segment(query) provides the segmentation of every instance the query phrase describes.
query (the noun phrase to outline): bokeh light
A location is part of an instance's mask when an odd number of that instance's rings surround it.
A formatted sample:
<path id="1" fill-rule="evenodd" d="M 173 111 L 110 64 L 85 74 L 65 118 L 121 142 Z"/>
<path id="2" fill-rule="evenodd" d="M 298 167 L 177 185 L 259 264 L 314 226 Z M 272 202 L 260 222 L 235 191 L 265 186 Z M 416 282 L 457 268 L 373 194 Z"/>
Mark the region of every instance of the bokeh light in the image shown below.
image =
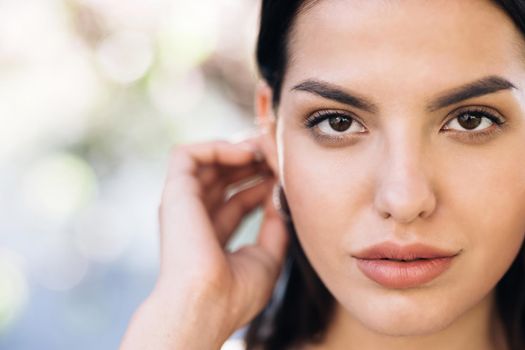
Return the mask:
<path id="1" fill-rule="evenodd" d="M 28 286 L 22 266 L 21 257 L 12 252 L 0 248 L 0 335 L 6 331 L 20 315 L 27 302 L 28 294 Z"/>
<path id="2" fill-rule="evenodd" d="M 225 138 L 239 138 L 254 130 L 253 95 L 256 79 L 253 57 L 259 1 L 215 0 L 121 0 L 2 0 L 0 4 L 0 144 L 0 349 L 116 349 L 131 316 L 153 287 L 159 266 L 159 235 L 158 210 L 172 145 L 180 143 Z M 228 247 L 233 249 L 254 239 L 260 220 L 259 213 L 247 218 Z M 236 350 L 242 343 L 232 337 L 224 346 L 224 350 Z"/>
<path id="3" fill-rule="evenodd" d="M 116 207 L 100 204 L 82 213 L 81 217 L 75 221 L 75 235 L 74 239 L 77 250 L 85 257 L 93 261 L 104 262 L 110 262 L 118 258 L 124 251 L 129 244 L 134 232 L 134 222 L 128 218 L 129 213 L 123 212 Z"/>
<path id="4" fill-rule="evenodd" d="M 112 80 L 119 83 L 127 84 L 139 79 L 144 76 L 152 64 L 154 55 L 152 43 L 147 35 L 139 32 L 127 31 L 119 31 L 104 39 L 97 48 L 97 58 L 100 65 L 105 74 Z"/>
<path id="5" fill-rule="evenodd" d="M 53 219 L 60 220 L 68 217 L 76 211 L 86 205 L 96 196 L 97 186 L 96 176 L 90 165 L 80 158 L 71 154 L 63 153 L 49 154 L 43 158 L 36 161 L 27 171 L 21 182 L 21 193 L 28 208 L 32 210 L 37 214 Z"/>
<path id="6" fill-rule="evenodd" d="M 89 266 L 89 261 L 74 251 L 65 239 L 54 242 L 55 244 L 47 246 L 47 254 L 39 257 L 40 263 L 32 269 L 36 280 L 41 286 L 54 291 L 64 291 L 69 290 L 78 285 L 87 274 Z"/>

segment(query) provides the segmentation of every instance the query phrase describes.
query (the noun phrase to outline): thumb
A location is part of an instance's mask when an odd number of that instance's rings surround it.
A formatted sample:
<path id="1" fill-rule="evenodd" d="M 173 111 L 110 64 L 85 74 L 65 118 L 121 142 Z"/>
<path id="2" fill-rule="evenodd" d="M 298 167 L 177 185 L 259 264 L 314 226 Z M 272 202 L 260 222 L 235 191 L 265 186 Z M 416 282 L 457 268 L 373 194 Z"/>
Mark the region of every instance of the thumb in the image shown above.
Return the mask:
<path id="1" fill-rule="evenodd" d="M 269 300 L 285 259 L 288 242 L 288 237 L 285 224 L 274 207 L 271 195 L 264 202 L 264 214 L 256 244 L 244 246 L 230 255 L 233 271 L 237 285 L 234 289 L 234 295 L 233 299 L 237 301 L 240 322 L 236 325 L 245 324 L 263 308 Z"/>
<path id="2" fill-rule="evenodd" d="M 260 231 L 258 235 L 256 244 L 267 254 L 272 258 L 278 267 L 282 265 L 285 258 L 288 242 L 288 237 L 286 225 L 273 203 L 271 195 L 267 197 L 264 206 L 264 215 L 262 223 L 260 227 Z"/>

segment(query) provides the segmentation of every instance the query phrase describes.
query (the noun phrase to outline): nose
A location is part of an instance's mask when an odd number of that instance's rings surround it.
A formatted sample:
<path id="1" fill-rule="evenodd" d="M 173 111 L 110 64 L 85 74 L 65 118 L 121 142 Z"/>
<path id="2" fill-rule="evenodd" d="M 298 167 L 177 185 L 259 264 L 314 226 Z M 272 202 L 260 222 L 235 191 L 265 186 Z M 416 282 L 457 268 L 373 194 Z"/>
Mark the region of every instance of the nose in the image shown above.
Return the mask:
<path id="1" fill-rule="evenodd" d="M 379 181 L 375 195 L 374 201 L 374 205 L 376 209 L 382 217 L 404 224 L 410 223 L 418 218 L 426 218 L 430 216 L 435 209 L 436 203 L 436 198 L 427 170 L 432 165 L 421 156 L 421 149 L 413 145 L 410 147 L 406 147 L 398 145 L 399 146 L 385 153 L 388 159 L 383 159 L 381 170 L 379 172 Z"/>

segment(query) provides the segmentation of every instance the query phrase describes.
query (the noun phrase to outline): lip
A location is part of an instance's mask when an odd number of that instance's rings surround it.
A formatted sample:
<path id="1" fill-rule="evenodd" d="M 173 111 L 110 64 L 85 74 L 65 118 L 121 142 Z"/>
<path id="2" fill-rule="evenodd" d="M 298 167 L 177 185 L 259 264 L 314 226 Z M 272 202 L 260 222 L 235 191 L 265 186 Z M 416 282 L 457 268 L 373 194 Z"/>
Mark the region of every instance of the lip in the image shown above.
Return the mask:
<path id="1" fill-rule="evenodd" d="M 446 271 L 450 266 L 453 260 L 461 251 L 450 251 L 419 243 L 407 245 L 401 245 L 394 242 L 383 242 L 352 254 L 357 262 L 357 266 L 364 275 L 373 281 L 387 288 L 398 289 L 402 289 L 411 288 L 423 285 L 433 280 Z"/>

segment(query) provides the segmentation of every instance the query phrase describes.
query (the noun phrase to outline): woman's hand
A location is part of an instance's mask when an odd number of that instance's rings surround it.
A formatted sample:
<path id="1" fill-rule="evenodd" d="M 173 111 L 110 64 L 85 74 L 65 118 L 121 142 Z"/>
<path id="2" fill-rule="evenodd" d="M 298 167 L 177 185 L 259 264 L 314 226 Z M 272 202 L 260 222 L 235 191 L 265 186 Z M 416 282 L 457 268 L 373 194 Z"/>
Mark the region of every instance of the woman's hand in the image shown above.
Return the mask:
<path id="1" fill-rule="evenodd" d="M 161 239 L 161 264 L 159 277 L 153 292 L 135 314 L 120 349 L 217 349 L 238 328 L 250 321 L 264 306 L 268 301 L 281 268 L 286 250 L 287 238 L 285 226 L 272 204 L 272 188 L 276 181 L 264 160 L 260 158 L 262 153 L 259 149 L 259 136 L 236 144 L 225 141 L 217 141 L 177 146 L 172 153 L 159 212 Z M 264 204 L 264 218 L 255 244 L 243 247 L 232 253 L 225 251 L 225 245 L 245 215 Z M 225 196 L 230 186 L 262 174 L 261 181 L 250 187 L 238 191 L 225 201 Z"/>

